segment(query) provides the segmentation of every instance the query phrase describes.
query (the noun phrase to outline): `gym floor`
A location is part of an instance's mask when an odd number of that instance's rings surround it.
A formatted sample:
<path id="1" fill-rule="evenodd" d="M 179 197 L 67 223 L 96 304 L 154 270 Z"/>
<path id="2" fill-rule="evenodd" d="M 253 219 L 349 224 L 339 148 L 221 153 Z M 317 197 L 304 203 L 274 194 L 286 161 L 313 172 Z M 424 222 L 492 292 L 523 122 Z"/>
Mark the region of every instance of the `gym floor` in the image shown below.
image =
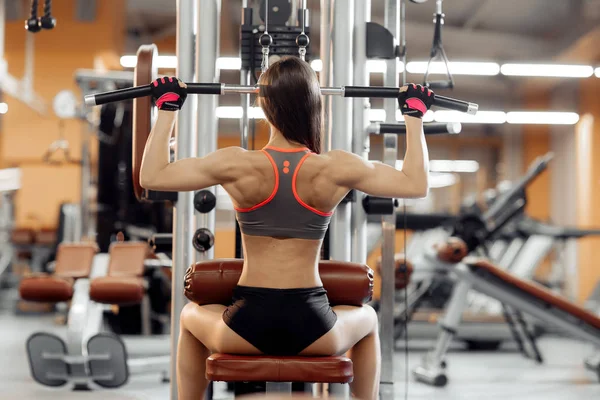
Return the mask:
<path id="1" fill-rule="evenodd" d="M 585 400 L 600 399 L 600 384 L 591 372 L 584 369 L 582 360 L 594 352 L 591 346 L 567 339 L 555 337 L 543 337 L 539 343 L 546 362 L 539 366 L 521 356 L 512 349 L 495 352 L 464 352 L 458 347 L 450 353 L 448 358 L 450 382 L 446 388 L 434 388 L 409 380 L 408 399 L 464 400 L 479 399 L 494 400 Z M 15 316 L 12 306 L 16 294 L 3 289 L 0 293 L 0 323 L 3 339 L 0 343 L 0 352 L 6 361 L 0 371 L 0 396 L 2 400 L 86 399 L 137 400 L 169 399 L 169 386 L 161 383 L 159 375 L 132 376 L 128 384 L 117 390 L 100 390 L 92 392 L 72 392 L 65 387 L 56 389 L 41 386 L 31 379 L 25 351 L 25 341 L 30 334 L 37 331 L 53 332 L 59 335 L 64 334 L 64 327 L 56 324 L 52 316 Z M 395 354 L 395 399 L 405 399 L 405 357 L 401 350 Z M 431 343 L 411 341 L 409 363 L 411 369 L 419 363 L 422 356 Z M 224 391 L 224 384 L 218 384 L 215 389 L 215 399 L 228 399 L 233 396 Z"/>

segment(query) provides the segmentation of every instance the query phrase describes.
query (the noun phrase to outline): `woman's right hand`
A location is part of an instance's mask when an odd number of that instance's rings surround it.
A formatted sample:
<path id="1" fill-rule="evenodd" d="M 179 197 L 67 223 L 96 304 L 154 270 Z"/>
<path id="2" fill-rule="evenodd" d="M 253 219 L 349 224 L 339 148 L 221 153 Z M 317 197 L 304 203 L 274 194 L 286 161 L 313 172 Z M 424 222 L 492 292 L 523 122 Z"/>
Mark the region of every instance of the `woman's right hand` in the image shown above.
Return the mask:
<path id="1" fill-rule="evenodd" d="M 424 115 L 430 108 L 433 104 L 435 97 L 435 93 L 428 88 L 421 85 L 409 84 L 401 88 L 400 89 L 400 93 L 398 97 L 399 106 L 402 114 L 422 119 Z"/>

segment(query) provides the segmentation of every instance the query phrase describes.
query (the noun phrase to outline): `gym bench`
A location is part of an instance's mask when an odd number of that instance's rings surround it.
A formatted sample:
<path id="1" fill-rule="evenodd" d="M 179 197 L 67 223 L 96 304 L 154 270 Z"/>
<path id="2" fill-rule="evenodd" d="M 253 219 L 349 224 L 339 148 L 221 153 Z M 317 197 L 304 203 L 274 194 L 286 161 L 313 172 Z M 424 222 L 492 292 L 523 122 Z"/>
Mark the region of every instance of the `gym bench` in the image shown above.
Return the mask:
<path id="1" fill-rule="evenodd" d="M 570 336 L 600 347 L 600 318 L 587 310 L 554 293 L 540 285 L 512 275 L 484 259 L 472 257 L 465 257 L 468 251 L 467 246 L 460 238 L 449 238 L 437 251 L 426 254 L 426 262 L 445 266 L 459 279 L 440 324 L 442 331 L 434 350 L 426 356 L 422 364 L 412 372 L 418 381 L 437 386 L 444 386 L 447 382 L 445 371 L 446 365 L 444 358 L 451 340 L 454 336 L 461 319 L 462 313 L 467 304 L 469 291 L 473 289 L 499 301 L 512 309 L 513 314 L 520 318 L 522 312 L 528 314 L 544 323 L 554 326 Z M 595 370 L 600 381 L 600 359 L 597 365 L 586 365 L 588 369 Z M 539 363 L 540 356 L 535 349 Z"/>
<path id="2" fill-rule="evenodd" d="M 211 381 L 232 382 L 266 382 L 266 393 L 291 393 L 292 383 L 329 383 L 329 392 L 349 399 L 350 393 L 348 385 L 353 379 L 353 368 L 351 359 L 341 356 L 305 357 L 300 356 L 282 357 L 265 355 L 261 356 L 253 356 L 222 354 L 217 353 L 210 356 L 206 361 L 206 378 Z M 243 259 L 222 259 L 199 262 L 187 269 L 185 277 L 185 294 L 188 299 L 200 305 L 213 304 L 229 305 L 242 271 Z M 321 261 L 319 265 L 319 272 L 331 305 L 346 305 L 361 306 L 371 300 L 373 292 L 373 272 L 368 266 L 349 262 Z"/>
<path id="3" fill-rule="evenodd" d="M 141 242 L 115 242 L 110 247 L 109 254 L 97 254 L 96 244 L 61 244 L 58 250 L 55 273 L 51 275 L 37 274 L 22 281 L 20 291 L 22 299 L 41 302 L 71 302 L 67 324 L 66 341 L 53 334 L 42 332 L 32 334 L 27 341 L 27 349 L 32 377 L 39 383 L 46 386 L 57 387 L 72 383 L 74 390 L 90 390 L 92 382 L 99 387 L 114 388 L 121 386 L 127 382 L 130 374 L 154 372 L 167 374 L 170 358 L 166 356 L 128 359 L 128 353 L 123 339 L 115 334 L 102 332 L 103 313 L 107 304 L 148 303 L 147 313 L 142 317 L 149 319 L 149 303 L 146 296 L 145 282 L 141 276 L 149 249 L 148 244 Z M 160 344 L 167 339 L 160 337 Z"/>

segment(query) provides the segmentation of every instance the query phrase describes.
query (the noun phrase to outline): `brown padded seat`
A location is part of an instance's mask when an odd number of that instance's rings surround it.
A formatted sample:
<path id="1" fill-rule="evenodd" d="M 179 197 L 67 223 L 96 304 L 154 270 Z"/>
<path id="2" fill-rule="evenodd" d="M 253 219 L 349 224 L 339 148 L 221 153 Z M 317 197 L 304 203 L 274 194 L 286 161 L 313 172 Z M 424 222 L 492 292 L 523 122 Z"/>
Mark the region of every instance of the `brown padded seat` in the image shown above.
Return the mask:
<path id="1" fill-rule="evenodd" d="M 213 354 L 206 360 L 206 379 L 213 381 L 238 382 L 295 382 L 318 383 L 348 383 L 353 381 L 353 365 L 351 360 L 345 357 L 281 357 L 259 356 L 243 356 L 223 354 Z"/>
<path id="2" fill-rule="evenodd" d="M 467 256 L 469 252 L 468 248 L 466 244 L 462 239 L 455 237 L 450 237 L 447 241 L 440 244 L 436 244 L 434 248 L 437 252 L 439 260 L 449 263 L 456 263 L 460 262 Z"/>
<path id="3" fill-rule="evenodd" d="M 58 248 L 55 267 L 55 271 L 53 275 L 43 274 L 34 274 L 23 279 L 20 284 L 19 290 L 21 298 L 28 301 L 41 302 L 61 302 L 70 300 L 73 294 L 73 286 L 75 279 L 83 278 L 89 276 L 93 261 L 94 256 L 98 250 L 96 243 L 62 243 Z"/>
<path id="4" fill-rule="evenodd" d="M 410 282 L 410 279 L 414 270 L 414 266 L 410 261 L 406 260 L 403 253 L 398 253 L 394 255 L 395 267 L 395 288 L 398 290 L 404 289 Z M 377 271 L 381 276 L 381 257 L 379 257 L 377 261 Z M 402 269 L 403 265 L 407 266 L 406 267 L 406 271 Z"/>
<path id="5" fill-rule="evenodd" d="M 51 246 L 55 244 L 57 240 L 57 235 L 55 230 L 45 229 L 41 229 L 43 230 L 37 231 L 35 233 L 35 245 Z"/>
<path id="6" fill-rule="evenodd" d="M 250 356 L 219 354 L 213 354 L 206 360 L 206 376 L 209 380 L 230 382 L 251 381 L 327 383 L 350 383 L 353 378 L 352 361 L 344 357 L 299 357 Z M 244 261 L 240 259 L 217 259 L 198 262 L 187 269 L 185 276 L 185 294 L 188 299 L 198 304 L 230 304 L 234 289 L 240 277 Z M 371 300 L 373 292 L 373 272 L 367 265 L 326 260 L 319 263 L 319 273 L 331 305 L 352 305 L 359 306 Z"/>
<path id="7" fill-rule="evenodd" d="M 185 294 L 188 299 L 200 305 L 209 304 L 215 304 L 230 305 L 233 291 L 241 275 L 243 264 L 243 259 L 216 259 L 199 262 L 188 268 L 185 275 Z M 373 292 L 373 271 L 366 265 L 347 262 L 325 260 L 319 262 L 319 273 L 331 305 L 352 305 L 359 306 L 371 300 Z"/>
<path id="8" fill-rule="evenodd" d="M 93 301 L 106 304 L 130 305 L 141 303 L 146 292 L 145 279 L 137 277 L 118 277 L 106 276 L 104 277 L 98 277 L 92 280 L 90 287 L 90 297 Z"/>
<path id="9" fill-rule="evenodd" d="M 116 242 L 111 245 L 109 252 L 110 259 L 107 276 L 95 278 L 91 281 L 90 288 L 90 299 L 100 303 L 122 305 L 139 304 L 143 299 L 146 292 L 146 286 L 145 281 L 142 277 L 144 269 L 144 262 L 149 252 L 149 247 L 147 243 L 143 242 Z"/>
<path id="10" fill-rule="evenodd" d="M 11 233 L 11 240 L 13 244 L 18 245 L 31 245 L 34 240 L 34 232 L 29 229 L 14 229 Z"/>
<path id="11" fill-rule="evenodd" d="M 73 295 L 73 290 L 74 278 L 58 277 L 50 275 L 32 275 L 22 280 L 19 287 L 20 298 L 27 301 L 49 303 L 64 302 L 69 301 Z"/>
<path id="12" fill-rule="evenodd" d="M 487 273 L 509 284 L 514 286 L 523 291 L 571 315 L 600 330 L 600 318 L 564 298 L 553 293 L 549 290 L 538 284 L 523 280 L 508 273 L 495 266 L 488 261 L 483 259 L 473 258 L 468 258 L 464 260 L 466 265 L 475 273 Z"/>

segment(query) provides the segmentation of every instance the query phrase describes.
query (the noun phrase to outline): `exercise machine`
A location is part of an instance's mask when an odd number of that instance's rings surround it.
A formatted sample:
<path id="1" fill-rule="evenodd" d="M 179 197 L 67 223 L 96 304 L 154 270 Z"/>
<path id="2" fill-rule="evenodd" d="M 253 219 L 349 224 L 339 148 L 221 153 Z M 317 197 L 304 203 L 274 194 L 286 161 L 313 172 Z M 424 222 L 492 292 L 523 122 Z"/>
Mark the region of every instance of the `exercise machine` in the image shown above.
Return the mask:
<path id="1" fill-rule="evenodd" d="M 90 390 L 97 387 L 114 388 L 126 383 L 130 374 L 153 373 L 163 373 L 163 380 L 168 380 L 170 357 L 168 353 L 168 337 L 153 337 L 125 339 L 108 332 L 101 332 L 105 305 L 142 303 L 145 333 L 149 332 L 150 311 L 148 298 L 140 270 L 144 268 L 149 249 L 147 244 L 142 242 L 116 242 L 111 245 L 109 253 L 96 254 L 98 249 L 94 243 L 72 243 L 59 245 L 55 270 L 52 275 L 40 274 L 26 278 L 21 282 L 20 294 L 23 299 L 30 301 L 59 303 L 70 302 L 65 341 L 57 335 L 43 332 L 34 333 L 28 339 L 26 344 L 32 377 L 42 385 L 56 387 L 71 384 L 74 390 Z M 167 356 L 139 357 L 136 347 L 159 349 Z"/>
<path id="2" fill-rule="evenodd" d="M 437 386 L 444 386 L 447 382 L 445 354 L 460 322 L 463 309 L 466 305 L 468 292 L 473 289 L 500 301 L 505 307 L 505 317 L 510 322 L 523 354 L 539 363 L 543 361 L 541 354 L 523 321 L 523 313 L 559 329 L 570 336 L 596 345 L 600 345 L 600 318 L 562 297 L 539 285 L 512 275 L 484 259 L 466 256 L 475 250 L 523 209 L 525 203 L 518 194 L 545 170 L 551 158 L 551 154 L 537 160 L 525 176 L 515 187 L 495 201 L 478 222 L 473 221 L 469 228 L 465 229 L 457 225 L 449 238 L 437 248 L 430 249 L 414 264 L 421 263 L 448 269 L 459 281 L 454 290 L 443 319 L 440 323 L 441 333 L 434 350 L 425 356 L 421 365 L 413 370 L 413 375 L 418 381 Z M 596 365 L 595 370 L 600 372 L 600 365 Z"/>

